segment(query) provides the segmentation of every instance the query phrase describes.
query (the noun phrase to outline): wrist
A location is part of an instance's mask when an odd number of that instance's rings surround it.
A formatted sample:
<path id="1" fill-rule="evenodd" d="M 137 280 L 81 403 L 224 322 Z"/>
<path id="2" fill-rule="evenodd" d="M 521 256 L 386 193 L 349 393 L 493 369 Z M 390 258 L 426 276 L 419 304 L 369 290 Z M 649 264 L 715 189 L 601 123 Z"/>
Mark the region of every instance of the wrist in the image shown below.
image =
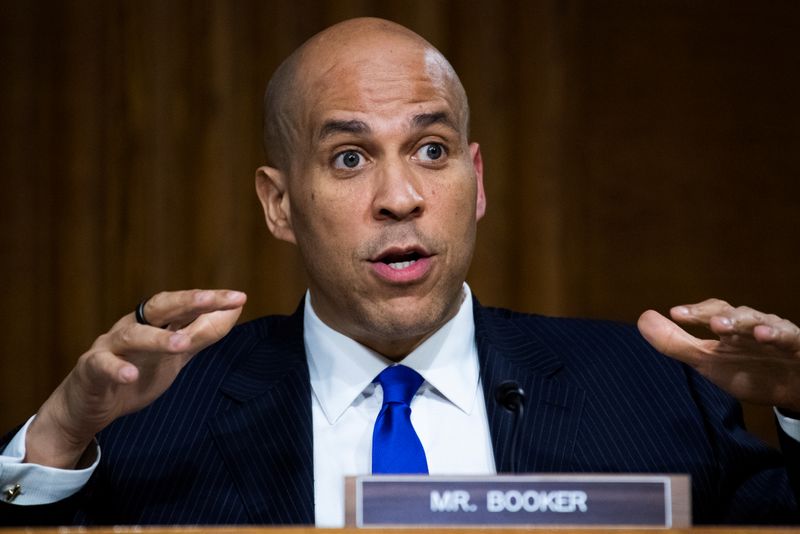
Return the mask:
<path id="1" fill-rule="evenodd" d="M 92 464 L 96 453 L 94 448 L 90 447 L 94 440 L 94 436 L 77 437 L 68 432 L 47 409 L 47 402 L 30 424 L 25 439 L 25 445 L 26 453 L 23 462 L 63 469 L 73 469 Z"/>

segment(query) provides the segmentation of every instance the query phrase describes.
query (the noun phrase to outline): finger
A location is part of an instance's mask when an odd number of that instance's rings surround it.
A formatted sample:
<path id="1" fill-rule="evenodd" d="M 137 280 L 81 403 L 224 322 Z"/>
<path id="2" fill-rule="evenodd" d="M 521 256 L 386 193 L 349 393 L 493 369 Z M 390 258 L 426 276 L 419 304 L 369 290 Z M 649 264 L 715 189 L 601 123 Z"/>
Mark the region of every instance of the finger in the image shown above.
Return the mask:
<path id="1" fill-rule="evenodd" d="M 782 319 L 776 323 L 766 325 L 758 325 L 754 328 L 753 332 L 755 339 L 761 343 L 768 344 L 783 350 L 790 351 L 800 354 L 800 328 L 788 320 Z"/>
<path id="2" fill-rule="evenodd" d="M 800 329 L 791 322 L 773 314 L 766 314 L 746 306 L 741 306 L 723 314 L 712 318 L 710 328 L 724 340 L 729 340 L 735 343 L 767 344 L 783 350 L 800 351 Z"/>
<path id="3" fill-rule="evenodd" d="M 710 323 L 710 328 L 719 335 L 735 335 L 753 337 L 753 329 L 757 326 L 763 324 L 774 324 L 780 321 L 780 317 L 770 314 L 766 314 L 752 308 L 745 306 L 742 306 L 723 311 L 719 314 L 712 317 Z"/>
<path id="4" fill-rule="evenodd" d="M 243 306 L 246 300 L 246 296 L 243 292 L 228 290 L 189 290 L 185 291 L 163 292 L 157 294 L 148 299 L 144 307 L 144 316 L 151 325 L 175 325 L 179 328 L 189 324 L 202 314 L 217 310 L 230 309 Z"/>
<path id="5" fill-rule="evenodd" d="M 704 341 L 694 337 L 668 318 L 653 310 L 647 310 L 640 316 L 637 325 L 644 338 L 660 352 L 666 355 L 677 359 L 693 366 L 697 366 L 701 361 L 704 354 L 703 345 Z"/>
<path id="6" fill-rule="evenodd" d="M 137 367 L 107 350 L 95 350 L 85 354 L 80 358 L 75 371 L 85 384 L 89 384 L 93 388 L 103 390 L 106 384 L 127 384 L 137 381 L 140 372 Z"/>
<path id="7" fill-rule="evenodd" d="M 195 353 L 217 341 L 223 337 L 232 329 L 239 317 L 242 311 L 241 307 L 228 310 L 220 310 L 201 315 L 196 320 L 186 327 L 176 332 L 186 336 L 191 340 L 188 352 Z"/>
<path id="8" fill-rule="evenodd" d="M 720 315 L 734 309 L 729 303 L 721 299 L 711 298 L 699 303 L 682 305 L 674 307 L 670 310 L 670 314 L 673 319 L 683 324 L 709 326 L 712 317 Z"/>
<path id="9" fill-rule="evenodd" d="M 118 355 L 128 355 L 138 353 L 169 353 L 176 354 L 188 351 L 191 346 L 191 338 L 181 331 L 176 332 L 128 322 L 119 325 L 106 335 L 99 338 L 96 348 L 104 349 Z"/>

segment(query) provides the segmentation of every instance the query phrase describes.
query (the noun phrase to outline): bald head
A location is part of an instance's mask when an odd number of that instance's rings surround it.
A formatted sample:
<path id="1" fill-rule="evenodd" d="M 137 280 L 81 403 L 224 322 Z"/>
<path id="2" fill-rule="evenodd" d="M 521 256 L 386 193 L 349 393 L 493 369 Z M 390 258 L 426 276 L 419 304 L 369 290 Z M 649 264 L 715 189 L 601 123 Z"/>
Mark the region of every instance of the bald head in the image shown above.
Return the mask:
<path id="1" fill-rule="evenodd" d="M 319 92 L 333 86 L 364 82 L 365 76 L 352 77 L 354 69 L 386 75 L 396 72 L 398 76 L 427 76 L 441 86 L 448 94 L 454 105 L 460 130 L 466 135 L 468 130 L 469 112 L 466 94 L 453 68 L 440 52 L 424 39 L 407 28 L 387 20 L 372 18 L 357 18 L 338 23 L 313 36 L 285 60 L 275 72 L 268 85 L 264 98 L 264 143 L 269 165 L 287 172 L 291 170 L 293 157 L 304 144 L 305 120 Z M 399 69 L 400 64 L 408 68 Z"/>

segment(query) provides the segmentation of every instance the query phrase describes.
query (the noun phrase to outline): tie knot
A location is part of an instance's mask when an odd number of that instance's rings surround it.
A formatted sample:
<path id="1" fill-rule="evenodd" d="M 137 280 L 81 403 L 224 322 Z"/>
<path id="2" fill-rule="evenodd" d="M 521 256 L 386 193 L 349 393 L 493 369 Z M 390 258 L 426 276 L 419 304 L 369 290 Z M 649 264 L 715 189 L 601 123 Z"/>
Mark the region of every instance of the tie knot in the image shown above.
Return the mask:
<path id="1" fill-rule="evenodd" d="M 383 403 L 402 403 L 409 405 L 416 392 L 424 380 L 422 376 L 412 369 L 402 365 L 395 365 L 386 368 L 378 375 L 377 380 L 381 384 L 383 391 Z"/>

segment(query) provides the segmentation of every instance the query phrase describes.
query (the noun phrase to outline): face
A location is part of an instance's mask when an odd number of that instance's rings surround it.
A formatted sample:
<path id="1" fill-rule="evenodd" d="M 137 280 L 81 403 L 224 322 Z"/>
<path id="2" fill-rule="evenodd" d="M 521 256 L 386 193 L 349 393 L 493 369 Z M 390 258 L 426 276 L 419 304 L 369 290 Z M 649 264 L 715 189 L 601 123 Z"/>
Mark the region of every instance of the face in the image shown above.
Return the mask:
<path id="1" fill-rule="evenodd" d="M 264 167 L 258 171 L 257 186 L 271 230 L 277 237 L 297 244 L 307 269 L 314 309 L 326 324 L 394 360 L 403 357 L 456 313 L 463 299 L 461 290 L 473 253 L 477 221 L 483 215 L 485 207 L 479 146 L 467 143 L 464 110 L 437 52 L 413 44 L 380 40 L 372 47 L 362 47 L 306 67 L 308 82 L 299 122 L 299 140 L 288 172 Z"/>

